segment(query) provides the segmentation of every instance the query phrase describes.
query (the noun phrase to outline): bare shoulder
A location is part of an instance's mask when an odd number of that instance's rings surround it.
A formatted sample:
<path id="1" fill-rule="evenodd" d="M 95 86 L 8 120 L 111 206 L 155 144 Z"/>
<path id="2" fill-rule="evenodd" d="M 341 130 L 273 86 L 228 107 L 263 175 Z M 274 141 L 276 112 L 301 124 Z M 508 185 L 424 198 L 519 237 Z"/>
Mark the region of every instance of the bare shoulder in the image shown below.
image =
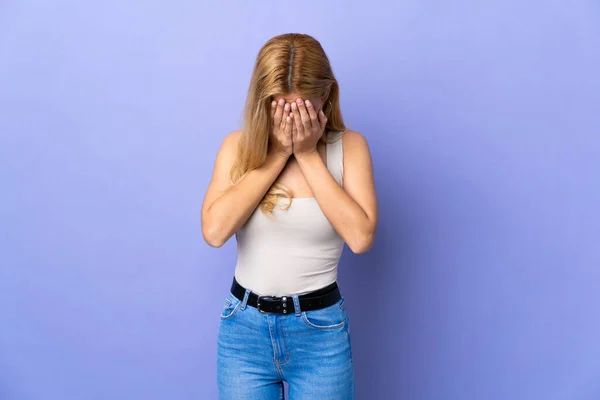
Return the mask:
<path id="1" fill-rule="evenodd" d="M 241 139 L 242 135 L 242 130 L 236 130 L 226 135 L 222 142 L 221 146 L 221 150 L 223 150 L 227 152 L 231 152 L 231 151 L 235 152 L 237 150 L 238 144 Z"/>
<path id="2" fill-rule="evenodd" d="M 344 178 L 344 186 L 348 192 L 356 192 L 359 187 L 371 186 L 373 179 L 373 168 L 370 150 L 366 139 L 364 135 L 356 131 L 348 130 L 343 135 Z"/>
<path id="3" fill-rule="evenodd" d="M 371 221 L 377 221 L 378 208 L 375 187 L 373 165 L 370 150 L 366 139 L 364 135 L 356 131 L 348 130 L 343 134 L 344 166 L 344 178 L 343 185 L 344 189 L 363 209 Z"/>
<path id="4" fill-rule="evenodd" d="M 221 182 L 221 186 L 226 186 L 226 182 L 229 182 L 229 173 L 237 157 L 237 153 L 238 145 L 242 137 L 242 130 L 236 130 L 226 135 L 223 140 L 217 154 L 214 165 L 213 176 L 213 180 Z"/>
<path id="5" fill-rule="evenodd" d="M 342 137 L 343 141 L 344 155 L 362 154 L 369 153 L 369 148 L 368 143 L 366 137 L 362 134 L 356 131 L 352 130 L 346 130 Z"/>
<path id="6" fill-rule="evenodd" d="M 237 156 L 238 145 L 242 137 L 242 130 L 237 130 L 227 134 L 222 141 L 216 157 L 215 164 L 215 168 L 230 168 L 234 162 Z"/>

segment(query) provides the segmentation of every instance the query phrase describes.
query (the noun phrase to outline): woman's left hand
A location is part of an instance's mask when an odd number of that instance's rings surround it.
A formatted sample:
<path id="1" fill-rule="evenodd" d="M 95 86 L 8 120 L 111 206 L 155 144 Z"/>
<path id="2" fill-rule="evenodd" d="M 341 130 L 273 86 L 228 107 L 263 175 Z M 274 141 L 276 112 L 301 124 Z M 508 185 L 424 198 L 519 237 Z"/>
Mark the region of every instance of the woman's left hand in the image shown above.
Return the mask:
<path id="1" fill-rule="evenodd" d="M 316 111 L 312 103 L 308 100 L 304 101 L 299 97 L 295 103 L 291 103 L 294 126 L 297 128 L 292 132 L 293 150 L 294 155 L 297 156 L 309 153 L 317 152 L 316 146 L 324 131 L 327 121 L 326 117 L 322 110 Z"/>

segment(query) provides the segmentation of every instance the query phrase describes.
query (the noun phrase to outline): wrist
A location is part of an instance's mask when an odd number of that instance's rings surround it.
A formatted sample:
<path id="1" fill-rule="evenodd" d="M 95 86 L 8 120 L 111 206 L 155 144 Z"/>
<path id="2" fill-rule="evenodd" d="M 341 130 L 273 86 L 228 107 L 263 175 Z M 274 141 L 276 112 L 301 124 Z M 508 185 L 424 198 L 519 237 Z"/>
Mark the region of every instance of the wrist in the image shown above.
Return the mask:
<path id="1" fill-rule="evenodd" d="M 288 152 L 278 150 L 274 150 L 269 152 L 267 156 L 274 160 L 272 161 L 279 162 L 287 162 L 287 161 L 291 155 L 291 153 L 286 153 Z"/>
<path id="2" fill-rule="evenodd" d="M 310 162 L 318 158 L 320 159 L 321 158 L 315 147 L 314 151 L 307 151 L 295 154 L 294 155 L 298 162 Z"/>

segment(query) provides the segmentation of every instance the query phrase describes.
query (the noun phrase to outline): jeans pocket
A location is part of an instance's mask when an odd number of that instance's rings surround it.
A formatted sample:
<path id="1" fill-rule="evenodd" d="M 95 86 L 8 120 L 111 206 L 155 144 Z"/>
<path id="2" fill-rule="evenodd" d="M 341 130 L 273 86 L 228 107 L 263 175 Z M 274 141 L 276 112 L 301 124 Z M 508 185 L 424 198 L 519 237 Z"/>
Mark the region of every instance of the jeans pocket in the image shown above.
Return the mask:
<path id="1" fill-rule="evenodd" d="M 233 294 L 229 293 L 226 298 L 221 312 L 221 319 L 227 319 L 231 317 L 236 314 L 241 304 L 241 300 L 234 296 Z"/>
<path id="2" fill-rule="evenodd" d="M 331 330 L 340 329 L 344 327 L 346 323 L 346 316 L 345 311 L 342 306 L 343 304 L 343 298 L 339 300 L 339 301 L 332 305 L 321 309 L 315 310 L 303 311 L 301 314 L 301 318 L 306 325 L 314 329 L 325 330 Z"/>

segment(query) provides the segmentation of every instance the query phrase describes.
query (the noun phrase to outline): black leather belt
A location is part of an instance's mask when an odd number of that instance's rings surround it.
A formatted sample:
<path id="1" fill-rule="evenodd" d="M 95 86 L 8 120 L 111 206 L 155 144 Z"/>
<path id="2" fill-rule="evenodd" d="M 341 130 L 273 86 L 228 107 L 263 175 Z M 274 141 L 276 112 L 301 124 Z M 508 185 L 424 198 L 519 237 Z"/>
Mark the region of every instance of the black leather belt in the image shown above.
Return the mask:
<path id="1" fill-rule="evenodd" d="M 298 296 L 301 311 L 306 311 L 315 310 L 327 307 L 334 304 L 341 299 L 341 294 L 336 281 L 324 287 Z M 266 295 L 260 296 L 255 293 L 250 292 L 248 297 L 247 304 L 258 309 L 262 313 L 278 313 L 282 314 L 291 313 L 295 313 L 295 309 L 292 296 L 291 295 L 283 296 L 272 296 Z M 238 283 L 234 275 L 231 292 L 238 300 L 243 300 L 246 289 Z"/>

